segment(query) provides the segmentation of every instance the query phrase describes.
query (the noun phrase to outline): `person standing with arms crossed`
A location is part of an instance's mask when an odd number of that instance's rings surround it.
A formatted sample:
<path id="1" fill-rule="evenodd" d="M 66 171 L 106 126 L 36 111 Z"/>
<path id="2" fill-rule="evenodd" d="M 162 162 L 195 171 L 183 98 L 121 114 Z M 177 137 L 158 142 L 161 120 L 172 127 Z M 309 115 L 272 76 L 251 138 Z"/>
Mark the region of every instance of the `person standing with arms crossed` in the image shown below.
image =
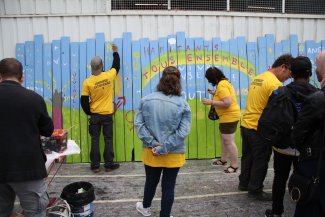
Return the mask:
<path id="1" fill-rule="evenodd" d="M 53 130 L 53 123 L 51 118 L 49 117 L 44 99 L 36 93 L 21 86 L 23 79 L 23 68 L 21 63 L 17 60 L 13 58 L 7 58 L 0 61 L 0 126 L 0 139 L 1 137 L 0 147 L 0 217 L 11 217 L 16 195 L 18 196 L 21 205 L 24 210 L 24 217 L 46 217 L 46 210 L 49 200 L 47 192 L 47 185 L 45 181 L 47 174 L 45 166 L 46 156 L 43 151 L 41 143 L 40 136 L 51 137 Z"/>
<path id="2" fill-rule="evenodd" d="M 100 172 L 100 165 L 101 159 L 100 155 L 99 142 L 101 130 L 103 126 L 103 132 L 105 145 L 103 154 L 105 171 L 108 172 L 119 168 L 119 164 L 113 162 L 114 157 L 113 144 L 113 115 L 114 111 L 113 104 L 113 83 L 120 69 L 120 60 L 117 46 L 113 44 L 112 46 L 113 52 L 113 63 L 111 69 L 103 73 L 103 61 L 98 55 L 91 60 L 91 71 L 92 75 L 84 81 L 82 90 L 81 101 L 81 105 L 84 112 L 88 115 L 90 115 L 89 124 L 89 133 L 91 137 L 91 149 L 90 154 L 91 166 L 91 170 L 96 173 Z"/>
<path id="3" fill-rule="evenodd" d="M 276 59 L 271 69 L 255 77 L 251 83 L 248 94 L 245 113 L 242 118 L 241 130 L 242 144 L 241 173 L 239 177 L 239 184 L 238 189 L 242 191 L 248 191 L 248 196 L 262 201 L 271 201 L 272 199 L 271 194 L 263 193 L 263 183 L 267 173 L 268 164 L 272 151 L 271 146 L 264 141 L 257 133 L 257 129 L 258 121 L 265 107 L 272 92 L 291 76 L 290 66 L 293 58 L 290 54 L 284 54 Z"/>

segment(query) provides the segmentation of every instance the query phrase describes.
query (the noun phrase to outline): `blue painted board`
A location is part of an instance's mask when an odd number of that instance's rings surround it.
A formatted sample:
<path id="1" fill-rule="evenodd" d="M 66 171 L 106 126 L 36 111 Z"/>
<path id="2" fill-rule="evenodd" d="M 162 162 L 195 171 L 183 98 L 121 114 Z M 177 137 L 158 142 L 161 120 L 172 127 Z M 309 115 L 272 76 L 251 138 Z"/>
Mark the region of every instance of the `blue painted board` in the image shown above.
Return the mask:
<path id="1" fill-rule="evenodd" d="M 95 52 L 96 56 L 102 57 L 100 58 L 103 60 L 104 60 L 105 52 L 104 54 L 105 43 L 104 45 L 105 41 L 105 38 L 104 33 L 96 33 L 95 39 L 96 37 Z"/>
<path id="2" fill-rule="evenodd" d="M 80 145 L 81 151 L 81 161 L 84 162 L 88 162 L 90 161 L 89 156 L 91 146 L 91 142 L 88 142 L 90 137 L 88 133 L 88 118 L 86 114 L 82 111 L 80 111 L 80 137 L 81 141 Z M 87 65 L 88 67 L 87 58 L 87 42 L 80 42 L 79 45 L 79 92 L 82 93 L 82 89 L 84 80 L 87 78 Z"/>
<path id="3" fill-rule="evenodd" d="M 163 71 L 169 64 L 168 61 L 168 45 L 167 38 L 165 37 L 161 37 L 163 38 L 159 38 L 158 43 L 159 49 L 158 54 L 159 52 L 159 68 L 160 73 L 159 74 L 159 78 L 160 78 Z"/>
<path id="4" fill-rule="evenodd" d="M 197 126 L 197 115 L 196 110 L 197 112 L 196 102 L 197 104 L 196 95 L 196 78 L 195 74 L 196 72 L 195 61 L 194 44 L 194 40 L 190 38 L 186 38 L 185 40 L 186 44 L 186 48 L 187 74 L 187 86 L 188 94 L 187 98 L 186 98 L 190 106 L 192 113 L 192 126 L 190 134 L 188 138 L 189 144 L 188 151 L 189 155 L 188 153 L 189 158 L 194 159 L 198 157 L 198 147 Z"/>
<path id="5" fill-rule="evenodd" d="M 150 84 L 150 91 L 153 92 L 156 90 L 156 87 L 159 81 L 159 71 L 160 67 L 159 56 L 159 44 L 158 40 L 151 40 L 150 42 L 149 40 L 150 46 L 150 77 L 151 75 Z"/>
<path id="6" fill-rule="evenodd" d="M 242 110 L 246 108 L 246 103 L 248 91 L 249 84 L 248 67 L 247 54 L 246 49 L 247 45 L 246 42 L 245 37 L 237 37 L 238 51 L 239 63 L 240 79 L 239 77 L 240 82 L 239 84 L 240 88 L 239 95 L 240 99 L 238 103 L 241 109 Z"/>
<path id="7" fill-rule="evenodd" d="M 231 81 L 230 68 L 230 46 L 229 41 L 221 41 L 222 52 L 221 53 L 221 59 L 222 71 L 223 71 L 225 76 Z"/>
<path id="8" fill-rule="evenodd" d="M 52 84 L 53 75 L 52 70 L 52 47 L 50 43 L 46 43 L 44 44 L 43 45 L 43 74 L 44 92 L 44 99 L 47 104 L 48 105 L 52 104 L 52 95 L 53 91 Z"/>
<path id="9" fill-rule="evenodd" d="M 258 37 L 257 41 L 258 49 L 258 67 L 257 74 L 260 74 L 264 72 L 268 69 L 267 62 L 267 53 L 266 38 L 264 37 Z"/>
<path id="10" fill-rule="evenodd" d="M 168 45 L 168 54 L 169 66 L 177 66 L 178 63 L 176 62 L 178 61 L 177 58 L 177 44 L 176 35 L 168 35 L 167 39 Z"/>
<path id="11" fill-rule="evenodd" d="M 70 109 L 71 108 L 70 95 L 71 97 L 70 84 L 71 75 L 70 72 L 70 38 L 68 37 L 62 37 L 61 40 L 61 64 L 62 78 L 61 83 L 62 81 L 62 93 L 64 101 L 63 102 L 63 106 L 64 106 Z"/>
<path id="12" fill-rule="evenodd" d="M 142 82 L 142 87 L 141 85 L 142 91 L 142 97 L 147 95 L 150 93 L 151 93 L 150 81 L 151 77 L 150 66 L 150 48 L 149 39 L 145 38 L 141 38 L 143 39 L 140 39 L 140 52 L 141 56 Z"/>
<path id="13" fill-rule="evenodd" d="M 35 35 L 34 37 L 35 53 L 35 57 L 34 61 L 35 67 L 35 92 L 44 97 L 43 75 L 43 62 L 42 64 L 43 58 L 42 59 L 43 53 L 43 35 Z"/>
<path id="14" fill-rule="evenodd" d="M 138 41 L 133 41 L 132 44 L 132 73 L 133 71 L 132 78 L 132 82 L 133 84 L 132 89 L 133 95 L 132 99 L 133 105 L 133 110 L 134 116 L 137 111 L 138 111 L 140 103 L 141 97 L 141 64 L 140 57 L 141 59 L 140 52 L 140 42 Z M 134 126 L 133 124 L 134 142 L 134 158 L 136 161 L 140 161 L 142 156 L 142 144 L 141 140 L 137 137 L 136 130 L 135 131 Z"/>
<path id="15" fill-rule="evenodd" d="M 293 57 L 297 57 L 298 55 L 298 35 L 292 34 L 291 33 L 289 37 L 290 43 L 290 52 Z"/>
<path id="16" fill-rule="evenodd" d="M 34 59 L 34 42 L 32 41 L 27 41 L 25 44 L 25 55 L 26 59 L 25 66 L 25 71 L 26 77 L 25 75 L 26 84 L 26 88 L 31 90 L 35 90 L 35 78 Z"/>
<path id="17" fill-rule="evenodd" d="M 79 84 L 80 86 L 79 67 L 79 43 L 77 42 L 72 42 L 70 45 L 70 70 L 71 74 L 70 79 L 70 100 L 71 122 L 71 129 L 69 133 L 71 136 L 73 140 L 75 140 L 76 144 L 81 144 L 81 129 L 80 125 L 82 124 L 80 120 L 80 112 L 84 113 L 79 109 L 81 109 L 79 97 L 81 96 Z M 70 156 L 67 159 L 68 162 L 81 162 L 82 158 L 80 153 L 80 155 L 76 155 Z"/>
<path id="18" fill-rule="evenodd" d="M 25 62 L 25 44 L 23 43 L 17 43 L 16 45 L 15 52 L 17 60 L 22 64 L 24 76 L 26 76 L 25 73 L 25 67 L 26 69 Z M 24 79 L 23 84 L 23 86 L 26 86 L 26 79 Z"/>
<path id="19" fill-rule="evenodd" d="M 223 72 L 222 59 L 222 46 L 220 38 L 216 37 L 215 36 L 212 40 L 213 52 L 213 65 L 218 68 L 222 70 Z"/>
<path id="20" fill-rule="evenodd" d="M 134 116 L 132 110 L 133 106 L 133 102 L 132 100 L 133 96 L 132 69 L 132 37 L 130 32 L 124 32 L 123 35 L 123 54 L 122 52 L 123 58 L 122 57 L 123 64 L 123 73 L 122 80 L 123 92 L 123 96 L 125 101 L 124 108 L 124 112 L 122 117 L 124 122 L 125 150 L 125 160 L 130 162 L 133 158 L 134 141 L 133 124 Z"/>
<path id="21" fill-rule="evenodd" d="M 257 75 L 258 61 L 258 56 L 257 43 L 255 42 L 247 42 L 247 51 L 248 69 L 247 67 L 248 72 L 247 73 L 249 77 L 249 83 L 252 78 Z"/>
<path id="22" fill-rule="evenodd" d="M 216 142 L 215 136 L 217 134 L 215 125 L 215 121 L 212 121 L 207 118 L 209 112 L 210 106 L 205 106 L 205 110 L 206 130 L 206 141 L 207 145 L 206 152 L 206 157 L 211 158 L 215 158 Z M 213 65 L 213 45 L 212 40 L 208 41 L 205 40 L 203 43 L 204 47 L 204 57 L 205 63 L 204 72 Z M 208 88 L 213 89 L 213 86 L 208 82 L 206 78 L 204 78 L 205 84 L 205 91 L 204 98 L 210 98 L 214 96 L 210 94 L 207 91 Z"/>
<path id="23" fill-rule="evenodd" d="M 274 45 L 275 41 L 274 36 L 273 34 L 267 34 L 265 35 L 266 41 L 267 57 L 266 56 L 267 60 L 267 68 L 270 69 L 273 64 L 275 56 L 274 49 L 275 51 Z"/>

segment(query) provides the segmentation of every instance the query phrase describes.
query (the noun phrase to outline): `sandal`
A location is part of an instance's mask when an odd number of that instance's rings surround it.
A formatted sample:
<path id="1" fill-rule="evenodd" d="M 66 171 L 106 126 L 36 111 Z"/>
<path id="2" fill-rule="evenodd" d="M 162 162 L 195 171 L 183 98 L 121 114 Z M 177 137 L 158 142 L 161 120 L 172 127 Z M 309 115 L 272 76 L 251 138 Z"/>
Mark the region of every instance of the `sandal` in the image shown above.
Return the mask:
<path id="1" fill-rule="evenodd" d="M 236 173 L 236 172 L 238 169 L 238 167 L 234 168 L 236 167 L 228 166 L 230 167 L 226 167 L 228 168 L 223 171 L 226 173 Z"/>
<path id="2" fill-rule="evenodd" d="M 227 161 L 222 161 L 221 159 L 217 159 L 217 160 L 212 161 L 212 166 L 223 166 L 227 164 Z"/>

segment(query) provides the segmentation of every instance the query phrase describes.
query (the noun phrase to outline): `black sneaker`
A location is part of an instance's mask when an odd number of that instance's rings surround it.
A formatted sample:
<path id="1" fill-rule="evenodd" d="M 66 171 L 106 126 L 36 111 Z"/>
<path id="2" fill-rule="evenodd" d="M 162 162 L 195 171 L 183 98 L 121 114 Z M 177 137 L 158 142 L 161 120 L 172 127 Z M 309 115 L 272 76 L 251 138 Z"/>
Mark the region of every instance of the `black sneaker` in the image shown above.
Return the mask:
<path id="1" fill-rule="evenodd" d="M 99 173 L 100 172 L 100 168 L 98 167 L 94 168 L 91 168 L 91 171 L 95 173 Z"/>
<path id="2" fill-rule="evenodd" d="M 278 214 L 274 214 L 272 210 L 271 209 L 267 209 L 265 212 L 265 217 L 282 217 L 281 213 L 280 215 Z"/>
<path id="3" fill-rule="evenodd" d="M 108 172 L 112 171 L 119 168 L 121 166 L 117 163 L 112 163 L 107 166 L 105 166 L 105 171 Z"/>
<path id="4" fill-rule="evenodd" d="M 246 186 L 244 186 L 240 184 L 238 186 L 238 190 L 241 191 L 248 191 L 248 187 Z"/>
<path id="5" fill-rule="evenodd" d="M 272 201 L 272 195 L 271 193 L 267 193 L 262 191 L 263 192 L 248 192 L 248 197 L 253 198 L 256 200 L 263 201 Z"/>

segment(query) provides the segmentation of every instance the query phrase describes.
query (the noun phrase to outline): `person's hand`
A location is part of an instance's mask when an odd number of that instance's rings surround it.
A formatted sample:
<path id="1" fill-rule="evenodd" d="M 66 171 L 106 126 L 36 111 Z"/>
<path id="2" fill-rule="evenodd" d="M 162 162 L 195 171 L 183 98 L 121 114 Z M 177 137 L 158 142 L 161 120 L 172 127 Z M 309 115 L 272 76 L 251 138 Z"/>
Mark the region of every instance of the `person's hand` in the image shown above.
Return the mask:
<path id="1" fill-rule="evenodd" d="M 202 101 L 203 104 L 206 105 L 211 105 L 212 104 L 212 100 L 210 99 L 203 98 Z"/>
<path id="2" fill-rule="evenodd" d="M 208 88 L 207 91 L 209 94 L 214 95 L 214 93 L 212 89 Z"/>
<path id="3" fill-rule="evenodd" d="M 151 151 L 153 155 L 158 156 L 159 154 L 156 149 L 157 148 L 152 148 Z M 163 146 L 162 144 L 158 143 L 157 142 L 156 147 Z"/>
<path id="4" fill-rule="evenodd" d="M 112 44 L 112 48 L 113 52 L 117 52 L 118 50 L 118 46 L 116 44 Z"/>

